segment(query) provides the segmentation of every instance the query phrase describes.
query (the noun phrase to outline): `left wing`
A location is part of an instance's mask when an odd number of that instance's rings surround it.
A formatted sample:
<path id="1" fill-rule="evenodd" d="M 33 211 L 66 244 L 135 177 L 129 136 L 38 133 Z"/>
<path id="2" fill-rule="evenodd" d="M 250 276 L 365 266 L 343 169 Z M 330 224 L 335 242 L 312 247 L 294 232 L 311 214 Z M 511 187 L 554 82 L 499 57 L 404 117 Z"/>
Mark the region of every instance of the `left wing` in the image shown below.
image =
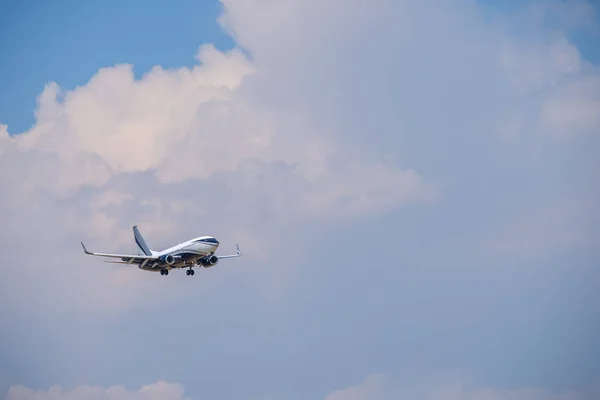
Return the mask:
<path id="1" fill-rule="evenodd" d="M 236 245 L 237 253 L 234 255 L 229 255 L 217 256 L 218 259 L 225 259 L 229 258 L 240 257 L 241 256 L 241 252 L 237 243 Z"/>
<path id="2" fill-rule="evenodd" d="M 82 241 L 81 244 L 85 253 L 89 255 L 114 258 L 119 258 L 125 263 L 136 263 L 147 262 L 151 260 L 158 260 L 158 256 L 150 256 L 132 255 L 118 254 L 104 253 L 100 253 L 92 252 L 88 251 Z"/>

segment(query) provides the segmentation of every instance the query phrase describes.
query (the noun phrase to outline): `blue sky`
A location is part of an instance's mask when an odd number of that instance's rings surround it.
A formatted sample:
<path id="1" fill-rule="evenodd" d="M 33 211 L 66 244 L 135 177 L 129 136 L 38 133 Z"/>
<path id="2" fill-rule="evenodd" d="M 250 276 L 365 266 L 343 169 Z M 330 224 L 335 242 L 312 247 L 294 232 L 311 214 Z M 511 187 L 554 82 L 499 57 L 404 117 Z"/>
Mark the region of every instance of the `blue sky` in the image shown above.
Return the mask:
<path id="1" fill-rule="evenodd" d="M 17 133 L 27 130 L 34 122 L 35 99 L 43 89 L 45 82 L 55 81 L 65 88 L 72 88 L 84 84 L 101 67 L 108 67 L 120 63 L 133 63 L 135 74 L 139 77 L 155 65 L 170 67 L 188 66 L 194 64 L 193 55 L 200 43 L 209 42 L 222 49 L 230 48 L 234 43 L 218 26 L 216 20 L 221 8 L 217 1 L 197 1 L 179 0 L 171 2 L 158 1 L 142 2 L 133 0 L 121 1 L 68 1 L 56 7 L 42 1 L 27 0 L 15 5 L 3 4 L 0 18 L 3 56 L 1 84 L 4 89 L 0 97 L 0 120 L 9 125 L 12 132 Z"/>
<path id="2" fill-rule="evenodd" d="M 219 2 L 64 2 L 59 6 L 36 2 L 0 6 L 0 41 L 3 57 L 0 79 L 0 183 L 6 190 L 0 204 L 4 280 L 0 284 L 0 301 L 4 303 L 0 339 L 0 393 L 10 393 L 9 400 L 68 399 L 66 394 L 32 394 L 56 385 L 80 391 L 76 398 L 118 400 L 125 397 L 109 392 L 98 398 L 85 386 L 123 385 L 135 400 L 154 398 L 382 400 L 410 397 L 433 399 L 432 390 L 452 399 L 540 400 L 572 390 L 576 400 L 588 399 L 600 375 L 600 300 L 598 178 L 600 59 L 599 23 L 580 10 L 599 9 L 593 1 L 537 2 L 548 23 L 538 24 L 529 3 L 486 1 L 332 1 L 328 8 L 316 0 L 277 2 L 226 0 Z M 197 235 L 216 235 L 228 254 L 239 241 L 245 256 L 189 276 L 175 271 L 167 277 L 105 264 L 82 254 L 80 239 L 93 250 L 134 252 L 130 226 L 137 224 L 156 250 Z M 47 82 L 56 82 L 67 96 L 60 102 Z M 31 259 L 31 236 L 45 238 Z M 383 374 L 391 384 L 369 383 L 372 374 Z M 221 17 L 235 39 L 227 35 L 216 19 Z M 133 64 L 134 82 L 126 69 L 116 64 Z M 2 124 L 19 137 L 9 141 Z M 38 119 L 32 114 L 43 92 Z M 231 51 L 238 44 L 253 54 Z M 540 390 L 538 398 L 519 389 Z M 150 384 L 147 395 L 137 389 Z"/>

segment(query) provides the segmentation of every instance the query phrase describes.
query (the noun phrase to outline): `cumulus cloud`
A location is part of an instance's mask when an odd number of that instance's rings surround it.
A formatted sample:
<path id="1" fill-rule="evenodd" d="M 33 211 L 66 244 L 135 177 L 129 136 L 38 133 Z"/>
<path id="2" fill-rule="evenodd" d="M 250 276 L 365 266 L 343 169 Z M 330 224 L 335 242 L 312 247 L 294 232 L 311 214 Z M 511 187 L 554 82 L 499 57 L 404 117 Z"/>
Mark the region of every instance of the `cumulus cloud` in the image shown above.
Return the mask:
<path id="1" fill-rule="evenodd" d="M 241 48 L 221 52 L 210 44 L 200 45 L 193 68 L 164 69 L 158 65 L 136 80 L 131 65 L 103 66 L 88 82 L 70 90 L 50 81 L 38 98 L 35 124 L 29 131 L 9 135 L 10 127 L 0 124 L 0 168 L 3 271 L 0 299 L 16 315 L 78 311 L 122 311 L 134 306 L 152 308 L 186 304 L 189 298 L 212 305 L 227 275 L 263 294 L 305 266 L 318 244 L 318 236 L 390 212 L 424 204 L 446 216 L 455 215 L 457 202 L 469 210 L 478 208 L 477 192 L 489 189 L 488 202 L 512 190 L 514 181 L 523 184 L 521 171 L 510 176 L 490 174 L 498 160 L 511 165 L 514 148 L 497 146 L 495 132 L 514 139 L 517 148 L 527 137 L 556 135 L 565 141 L 598 131 L 598 67 L 587 62 L 565 32 L 571 27 L 589 24 L 584 1 L 577 1 L 577 11 L 567 13 L 554 2 L 535 5 L 562 22 L 553 25 L 534 23 L 540 14 L 533 11 L 503 18 L 492 12 L 491 22 L 481 5 L 472 1 L 394 0 L 321 1 L 315 0 L 222 0 L 225 9 L 220 21 Z M 130 228 L 137 223 L 153 248 L 160 249 L 199 234 L 215 234 L 222 242 L 222 252 L 233 251 L 235 241 L 243 247 L 243 268 L 218 267 L 201 285 L 182 288 L 176 275 L 166 279 L 126 267 L 112 267 L 84 256 L 78 241 L 84 240 L 90 249 L 123 252 L 135 251 Z M 498 249 L 546 250 L 566 237 L 557 231 L 570 227 L 583 228 L 569 238 L 574 246 L 585 242 L 596 231 L 584 222 L 592 207 L 559 209 L 534 217 L 536 228 L 516 224 L 500 237 Z M 328 400 L 365 396 L 385 398 L 389 382 L 375 377 L 363 387 L 332 394 Z M 459 237 L 477 218 L 470 215 L 452 227 L 452 236 Z M 462 389 L 448 394 L 460 399 L 483 394 Z M 436 254 L 436 248 L 427 241 L 412 252 Z M 473 181 L 476 173 L 492 176 L 482 189 Z M 366 257 L 368 252 L 348 244 L 338 252 L 356 251 Z M 345 274 L 333 258 L 322 265 Z M 540 243 L 540 232 L 549 228 L 557 232 Z M 408 232 L 420 230 L 415 220 L 402 226 Z M 33 255 L 31 237 L 42 238 Z M 444 231 L 437 224 L 429 224 L 428 232 Z M 563 142 L 548 151 L 560 154 Z M 559 197 L 564 194 L 558 187 L 550 195 Z M 396 225 L 385 236 L 395 237 Z M 453 206 L 444 203 L 449 193 Z M 527 27 L 514 34 L 514 26 Z M 7 326 L 19 323 L 9 317 Z"/>
<path id="2" fill-rule="evenodd" d="M 548 38 L 522 43 L 508 42 L 501 56 L 501 60 L 518 92 L 522 94 L 536 92 L 547 87 L 554 87 L 562 83 L 569 77 L 580 72 L 583 66 L 580 54 L 576 46 L 569 42 L 563 33 L 557 33 Z"/>
<path id="3" fill-rule="evenodd" d="M 516 138 L 533 135 L 541 137 L 554 136 L 560 138 L 598 132 L 599 122 L 595 116 L 600 112 L 600 105 L 598 98 L 597 81 L 600 77 L 600 68 L 583 58 L 577 46 L 569 38 L 571 31 L 576 29 L 590 32 L 595 35 L 600 34 L 596 20 L 595 9 L 585 0 L 535 2 L 525 6 L 504 23 L 513 30 L 501 43 L 500 62 L 507 74 L 514 90 L 511 97 L 514 104 L 503 117 L 505 121 L 498 121 L 498 125 L 507 137 Z"/>
<path id="4" fill-rule="evenodd" d="M 571 135 L 581 133 L 597 135 L 600 124 L 600 74 L 596 73 L 583 74 L 580 78 L 566 83 L 560 87 L 542 104 L 541 117 L 543 126 L 552 133 L 564 135 Z"/>
<path id="5" fill-rule="evenodd" d="M 2 200 L 2 215 L 13 228 L 11 246 L 18 246 L 33 230 L 44 237 L 53 231 L 54 248 L 67 249 L 71 260 L 80 240 L 93 239 L 91 249 L 109 248 L 122 252 L 131 251 L 130 226 L 137 223 L 158 247 L 172 245 L 175 237 L 200 234 L 196 228 L 184 222 L 197 217 L 201 226 L 230 240 L 242 242 L 247 257 L 258 259 L 279 246 L 270 236 L 283 227 L 311 221 L 339 221 L 377 214 L 411 204 L 436 202 L 440 193 L 435 183 L 404 162 L 380 156 L 377 146 L 356 146 L 355 137 L 379 137 L 379 127 L 353 128 L 328 116 L 355 113 L 352 100 L 337 102 L 335 109 L 318 99 L 343 88 L 315 69 L 317 80 L 293 71 L 277 70 L 276 58 L 250 60 L 238 49 L 222 52 L 211 45 L 200 46 L 195 67 L 166 70 L 157 66 L 136 81 L 130 64 L 104 67 L 85 84 L 71 90 L 61 89 L 57 83 L 48 83 L 38 99 L 34 128 L 8 137 L 6 127 L 2 127 L 0 171 L 2 186 L 11 188 Z M 98 303 L 106 308 L 106 289 L 82 290 L 82 300 L 76 304 L 91 306 L 85 299 L 98 292 Z M 70 263 L 64 270 L 76 280 L 85 273 Z M 122 296 L 111 296 L 116 304 L 125 304 L 124 298 L 136 297 L 134 288 Z M 226 4 L 227 13 L 237 17 L 241 4 Z M 292 106 L 279 103 L 281 96 L 301 101 Z M 324 64 L 340 58 L 321 53 Z M 337 36 L 332 44 L 338 48 L 346 38 Z M 303 55 L 317 61 L 319 55 L 310 52 Z M 359 97 L 373 97 L 367 87 Z M 376 110 L 383 99 L 363 111 Z M 35 271 L 37 262 L 21 269 Z M 137 271 L 127 270 L 115 274 L 131 275 Z M 251 46 L 251 53 L 260 53 L 259 46 Z M 116 279 L 98 279 L 108 285 Z M 282 77 L 288 82 L 279 87 Z M 10 262 L 23 263 L 18 257 Z M 241 20 L 232 26 L 244 26 Z"/>
<path id="6" fill-rule="evenodd" d="M 426 385 L 412 385 L 402 384 L 383 374 L 371 374 L 361 384 L 334 391 L 327 396 L 324 400 L 394 400 L 404 398 L 427 400 L 590 400 L 595 397 L 585 394 L 570 391 L 558 393 L 554 393 L 544 389 L 536 388 L 502 389 L 469 387 L 459 382 L 441 383 L 434 383 Z"/>
<path id="7" fill-rule="evenodd" d="M 343 144 L 327 138 L 327 132 L 306 118 L 283 115 L 257 106 L 239 91 L 245 77 L 252 73 L 252 66 L 239 50 L 222 53 L 209 44 L 200 48 L 197 66 L 168 71 L 156 66 L 139 81 L 133 78 L 132 65 L 121 65 L 102 69 L 85 85 L 62 94 L 55 83 L 48 84 L 40 96 L 36 127 L 13 138 L 11 151 L 24 153 L 30 151 L 41 157 L 48 154 L 55 163 L 52 173 L 57 178 L 37 179 L 36 185 L 56 192 L 75 191 L 85 185 L 102 186 L 118 174 L 153 171 L 161 183 L 172 183 L 195 179 L 209 179 L 220 173 L 233 172 L 251 168 L 254 162 L 268 173 L 274 163 L 289 165 L 289 179 L 305 182 L 312 190 L 307 198 L 302 196 L 299 213 L 305 205 L 310 210 L 332 211 L 343 196 L 363 202 L 365 206 L 379 201 L 378 191 L 382 184 L 393 193 L 391 202 L 383 202 L 384 209 L 414 198 L 427 197 L 427 186 L 418 174 L 381 163 L 349 160 Z M 334 170 L 329 164 L 339 162 L 343 159 L 350 165 Z M 283 191 L 282 196 L 296 196 L 298 186 Z M 365 185 L 350 187 L 346 181 L 365 180 Z M 322 190 L 323 185 L 332 189 L 327 193 Z"/>
<path id="8" fill-rule="evenodd" d="M 187 400 L 188 398 L 184 396 L 184 389 L 180 384 L 158 381 L 158 382 L 144 386 L 137 390 L 133 391 L 128 389 L 123 386 L 112 386 L 105 388 L 98 386 L 81 385 L 68 391 L 59 386 L 53 386 L 46 391 L 30 389 L 23 386 L 14 386 L 9 389 L 6 400 Z"/>
<path id="9" fill-rule="evenodd" d="M 3 127 L 1 182 L 12 190 L 2 199 L 4 219 L 14 226 L 13 238 L 26 236 L 33 230 L 42 235 L 50 229 L 61 231 L 57 239 L 69 236 L 73 246 L 80 240 L 93 239 L 92 250 L 105 246 L 121 252 L 131 252 L 131 225 L 137 224 L 156 246 L 167 247 L 186 235 L 226 233 L 232 252 L 234 241 L 241 242 L 246 257 L 259 259 L 276 247 L 276 242 L 266 239 L 278 226 L 307 220 L 336 220 L 383 212 L 403 205 L 435 201 L 437 189 L 415 171 L 378 158 L 373 151 L 354 152 L 324 129 L 319 121 L 304 113 L 271 109 L 241 90 L 244 80 L 256 68 L 236 49 L 224 53 L 208 45 L 200 47 L 197 66 L 166 71 L 158 66 L 136 81 L 130 65 L 102 68 L 88 83 L 73 90 L 62 91 L 55 82 L 48 84 L 38 99 L 37 124 L 29 131 L 8 137 Z M 124 289 L 133 278 L 124 280 L 111 273 L 112 278 L 100 279 L 96 290 L 83 290 L 80 306 L 116 307 L 137 296 L 135 288 L 120 296 L 108 296 L 104 285 L 120 281 Z M 191 217 L 198 217 L 203 231 L 183 223 Z M 68 266 L 66 270 L 75 278 L 84 272 Z M 133 277 L 137 271 L 129 269 L 115 274 Z M 91 302 L 86 301 L 92 293 L 98 293 Z M 28 168 L 16 168 L 25 162 Z M 57 249 L 65 245 L 55 243 Z"/>
<path id="10" fill-rule="evenodd" d="M 470 387 L 460 382 L 454 381 L 441 383 L 437 382 L 428 384 L 415 384 L 401 383 L 387 375 L 379 373 L 369 375 L 362 383 L 341 389 L 335 390 L 325 396 L 323 400 L 394 400 L 406 398 L 425 400 L 591 400 L 595 398 L 589 394 L 570 391 L 554 392 L 538 388 L 496 389 L 492 388 Z M 9 389 L 6 400 L 163 400 L 192 400 L 197 397 L 186 397 L 183 385 L 161 381 L 152 384 L 143 386 L 139 390 L 133 391 L 121 386 L 104 387 L 84 385 L 67 390 L 59 386 L 52 387 L 47 390 L 36 390 L 27 388 L 23 386 L 14 386 Z"/>

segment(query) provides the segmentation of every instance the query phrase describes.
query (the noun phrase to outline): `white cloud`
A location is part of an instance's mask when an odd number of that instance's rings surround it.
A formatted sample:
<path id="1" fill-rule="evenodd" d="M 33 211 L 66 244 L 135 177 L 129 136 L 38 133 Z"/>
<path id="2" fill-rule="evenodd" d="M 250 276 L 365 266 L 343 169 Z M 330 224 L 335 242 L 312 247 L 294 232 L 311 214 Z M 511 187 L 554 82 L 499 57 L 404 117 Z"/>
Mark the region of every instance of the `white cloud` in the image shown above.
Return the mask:
<path id="1" fill-rule="evenodd" d="M 218 173 L 248 172 L 246 179 L 252 179 L 252 165 L 259 161 L 264 173 L 270 174 L 271 163 L 282 163 L 291 167 L 286 178 L 294 183 L 273 197 L 286 202 L 287 214 L 310 213 L 316 210 L 321 214 L 335 211 L 340 201 L 347 198 L 356 199 L 350 212 L 381 211 L 412 201 L 430 200 L 434 193 L 417 173 L 377 161 L 361 159 L 347 151 L 343 142 L 334 140 L 309 116 L 288 114 L 260 106 L 240 89 L 246 76 L 253 72 L 252 64 L 236 49 L 223 54 L 210 45 L 201 46 L 198 58 L 201 64 L 194 67 L 167 71 L 156 67 L 139 81 L 134 80 L 130 65 L 122 65 L 102 69 L 85 85 L 62 94 L 56 84 L 48 84 L 40 96 L 36 127 L 13 138 L 10 149 L 14 157 L 5 161 L 4 173 L 12 175 L 19 172 L 9 169 L 10 165 L 23 159 L 28 152 L 35 160 L 29 164 L 27 174 L 34 175 L 33 187 L 43 188 L 61 195 L 73 195 L 84 185 L 106 186 L 110 179 L 124 173 L 153 171 L 161 182 L 170 183 L 196 179 L 211 179 Z M 348 159 L 350 166 L 332 171 L 330 163 Z M 256 177 L 253 183 L 236 180 L 245 190 L 256 190 Z M 299 185 L 307 186 L 307 195 L 297 196 Z M 390 190 L 383 201 L 374 193 Z M 347 185 L 361 180 L 364 185 Z"/>
<path id="2" fill-rule="evenodd" d="M 8 126 L 4 124 L 0 124 L 0 140 L 3 140 L 0 143 L 4 143 L 9 137 L 8 130 Z M 1 146 L 0 149 L 2 149 Z"/>
<path id="3" fill-rule="evenodd" d="M 261 73 L 237 50 L 223 53 L 206 44 L 198 53 L 199 66 L 167 70 L 157 67 L 135 81 L 130 64 L 101 69 L 88 83 L 70 91 L 63 91 L 54 83 L 48 84 L 38 100 L 37 123 L 31 130 L 9 138 L 6 126 L 0 131 L 0 184 L 11 189 L 0 201 L 3 220 L 11 229 L 12 240 L 4 240 L 6 248 L 23 243 L 34 232 L 41 237 L 53 237 L 40 245 L 39 252 L 60 251 L 69 262 L 45 260 L 43 269 L 38 260 L 9 256 L 12 263 L 26 264 L 6 275 L 3 297 L 15 295 L 10 287 L 37 292 L 50 281 L 57 280 L 57 294 L 53 303 L 32 295 L 18 307 L 41 309 L 68 307 L 120 310 L 134 304 L 149 306 L 141 294 L 161 284 L 133 269 L 115 269 L 97 259 L 83 259 L 79 241 L 84 240 L 93 250 L 133 251 L 130 226 L 137 223 L 156 249 L 199 234 L 216 234 L 224 244 L 222 252 L 231 252 L 238 241 L 244 250 L 244 260 L 266 261 L 265 257 L 280 246 L 269 235 L 281 226 L 311 220 L 336 220 L 383 212 L 406 204 L 434 201 L 437 191 L 415 171 L 378 160 L 369 149 L 355 154 L 310 116 L 262 104 L 243 88 L 245 80 L 254 73 Z M 72 279 L 58 281 L 49 271 L 59 268 Z M 190 218 L 199 218 L 190 225 Z"/>
<path id="4" fill-rule="evenodd" d="M 583 65 L 580 54 L 576 46 L 569 42 L 563 33 L 558 33 L 546 38 L 522 42 L 508 41 L 501 55 L 501 61 L 516 89 L 518 93 L 528 94 L 532 92 L 536 92 L 547 87 L 553 87 L 563 82 L 568 77 L 581 72 Z"/>
<path id="5" fill-rule="evenodd" d="M 139 81 L 135 81 L 131 65 L 121 65 L 102 69 L 85 85 L 62 94 L 55 83 L 48 84 L 39 98 L 36 127 L 16 137 L 17 148 L 55 154 L 60 161 L 61 173 L 67 175 L 66 184 L 105 183 L 109 176 L 125 172 L 145 171 L 157 167 L 177 156 L 171 148 L 180 141 L 188 141 L 190 136 L 199 135 L 209 144 L 216 139 L 218 145 L 222 145 L 238 132 L 206 131 L 202 124 L 193 123 L 206 105 L 227 102 L 244 77 L 252 71 L 251 66 L 238 50 L 223 54 L 208 44 L 200 48 L 198 59 L 201 63 L 190 69 L 165 70 L 156 66 Z M 82 161 L 96 157 L 98 164 L 93 171 L 71 171 L 79 156 Z M 194 176 L 206 176 L 224 166 L 209 164 L 201 168 L 190 168 Z M 197 154 L 191 161 L 210 159 L 213 163 L 220 160 L 211 157 L 211 152 L 207 151 L 202 158 Z M 93 173 L 100 169 L 104 179 L 94 179 Z M 227 112 L 225 118 L 233 116 Z M 229 137 L 222 137 L 229 132 Z"/>
<path id="6" fill-rule="evenodd" d="M 150 307 L 141 294 L 165 283 L 134 269 L 119 269 L 83 255 L 78 241 L 84 240 L 92 250 L 133 251 L 130 227 L 137 223 L 155 248 L 163 248 L 196 234 L 216 234 L 224 244 L 222 252 L 233 251 L 236 241 L 244 248 L 244 260 L 260 262 L 259 269 L 271 268 L 273 281 L 286 274 L 267 260 L 287 251 L 281 249 L 284 238 L 274 234 L 286 226 L 298 225 L 298 235 L 302 235 L 300 226 L 308 221 L 339 221 L 377 214 L 411 204 L 436 202 L 440 191 L 416 170 L 381 158 L 375 146 L 354 147 L 351 137 L 361 131 L 331 122 L 327 112 L 321 113 L 318 95 L 307 98 L 309 107 L 282 107 L 275 97 L 264 97 L 265 92 L 291 98 L 302 98 L 303 89 L 318 90 L 319 82 L 296 81 L 301 70 L 281 71 L 289 86 L 277 87 L 278 79 L 272 79 L 273 65 L 249 60 L 237 49 L 222 53 L 209 44 L 199 48 L 195 67 L 166 70 L 157 66 L 135 81 L 130 64 L 102 68 L 84 85 L 66 91 L 49 82 L 38 99 L 35 126 L 28 131 L 9 137 L 5 125 L 0 132 L 0 185 L 10 189 L 0 201 L 0 215 L 11 230 L 3 245 L 11 249 L 8 263 L 18 263 L 22 268 L 6 273 L 2 298 L 17 296 L 12 288 L 39 293 L 50 281 L 56 284 L 53 303 L 32 295 L 16 307 L 33 310 L 68 307 L 113 309 L 126 308 L 133 303 Z M 13 249 L 25 247 L 33 232 L 40 237 L 48 237 L 37 251 L 61 253 L 64 258 L 40 261 L 18 257 Z M 344 114 L 354 111 L 343 101 L 337 105 Z M 66 281 L 53 276 L 58 267 L 70 280 Z M 237 15 L 240 4 L 227 8 Z M 322 61 L 337 59 L 324 53 Z M 304 3 L 287 3 L 302 8 Z M 371 105 L 375 110 L 383 100 Z"/>
<path id="7" fill-rule="evenodd" d="M 499 389 L 493 388 L 469 387 L 459 381 L 454 380 L 441 382 L 437 381 L 431 381 L 426 384 L 422 383 L 401 383 L 384 374 L 376 373 L 368 376 L 363 382 L 346 388 L 335 390 L 325 396 L 323 400 L 393 400 L 402 399 L 439 400 L 593 400 L 591 394 L 573 391 L 553 392 L 538 388 Z M 54 386 L 46 390 L 34 390 L 20 385 L 10 387 L 6 400 L 175 400 L 194 399 L 185 395 L 183 385 L 162 381 L 146 385 L 137 390 L 133 391 L 121 386 L 106 387 L 83 385 L 67 390 L 59 386 Z"/>
<path id="8" fill-rule="evenodd" d="M 486 24 L 482 10 L 473 1 L 393 0 L 322 1 L 314 0 L 222 0 L 226 11 L 221 19 L 250 57 L 237 50 L 222 52 L 209 45 L 200 46 L 195 67 L 173 69 L 153 68 L 137 81 L 129 64 L 103 67 L 87 83 L 69 91 L 49 82 L 39 97 L 34 128 L 11 137 L 6 126 L 0 123 L 0 210 L 3 276 L 0 286 L 0 302 L 12 305 L 4 310 L 7 329 L 41 313 L 93 316 L 98 310 L 121 311 L 136 307 L 152 308 L 208 306 L 226 301 L 233 288 L 256 288 L 260 296 L 279 289 L 308 263 L 322 262 L 311 258 L 325 227 L 348 229 L 348 223 L 412 205 L 441 201 L 441 214 L 453 215 L 455 208 L 446 208 L 438 180 L 461 188 L 452 193 L 454 204 L 476 208 L 468 180 L 474 170 L 486 175 L 491 151 L 489 132 L 500 129 L 518 139 L 532 135 L 560 134 L 567 140 L 577 133 L 598 133 L 598 68 L 587 63 L 561 27 L 553 30 L 531 22 L 536 16 L 524 15 L 522 21 Z M 201 272 L 188 286 L 184 273 L 166 278 L 84 256 L 78 241 L 83 240 L 93 250 L 135 252 L 130 230 L 137 223 L 153 248 L 162 248 L 197 234 L 213 234 L 221 240 L 223 252 L 233 251 L 239 241 L 245 256 L 229 265 Z M 569 207 L 559 204 L 500 232 L 492 248 L 499 251 L 548 253 L 560 246 L 577 249 L 591 245 L 598 226 L 594 205 L 575 202 Z M 407 397 L 437 400 L 568 400 L 582 398 L 536 390 L 483 390 L 452 384 L 413 388 L 376 374 L 357 386 L 330 393 L 326 400 L 378 400 Z M 122 387 L 31 390 L 20 386 L 11 388 L 11 399 L 121 399 L 184 398 L 181 386 L 160 382 L 134 392 Z M 588 22 L 584 12 L 552 12 L 567 18 L 568 27 Z M 516 174 L 498 182 L 492 197 L 511 190 Z M 519 36 L 512 34 L 513 22 L 529 28 Z M 417 251 L 437 253 L 437 248 L 425 242 Z M 447 231 L 459 238 L 464 228 L 458 224 Z M 353 244 L 330 253 L 346 253 Z"/>
<path id="9" fill-rule="evenodd" d="M 325 400 L 383 400 L 397 398 L 398 394 L 398 389 L 396 384 L 386 376 L 382 374 L 372 374 L 365 379 L 365 381 L 357 385 L 334 391 L 326 396 Z"/>
<path id="10" fill-rule="evenodd" d="M 568 82 L 563 85 L 550 95 L 547 100 L 543 103 L 541 112 L 542 126 L 546 128 L 550 133 L 565 135 L 582 134 L 600 134 L 600 73 L 597 72 L 583 75 L 574 81 Z"/>
<path id="11" fill-rule="evenodd" d="M 600 35 L 594 9 L 588 1 L 582 0 L 561 1 L 535 2 L 526 6 L 515 16 L 504 21 L 505 26 L 514 31 L 504 38 L 499 58 L 513 88 L 509 106 L 505 114 L 498 119 L 498 129 L 506 138 L 517 139 L 534 136 L 538 139 L 538 143 L 546 138 L 568 138 L 583 134 L 596 133 L 600 131 L 600 121 L 597 116 L 600 112 L 600 103 L 598 97 L 598 82 L 600 78 L 600 68 L 584 58 L 575 44 L 568 39 L 572 29 L 582 29 L 592 35 Z"/>
<path id="12" fill-rule="evenodd" d="M 539 388 L 502 389 L 469 387 L 459 382 L 430 382 L 426 384 L 402 384 L 383 374 L 372 374 L 361 383 L 357 385 L 335 391 L 326 396 L 325 400 L 391 400 L 404 399 L 437 400 L 590 400 L 595 397 L 570 391 L 555 393 Z"/>
<path id="13" fill-rule="evenodd" d="M 141 293 L 163 283 L 134 270 L 101 269 L 99 260 L 83 258 L 78 240 L 86 240 L 91 248 L 132 252 L 130 226 L 137 223 L 155 247 L 165 247 L 200 232 L 220 235 L 222 243 L 241 243 L 247 260 L 259 262 L 256 271 L 269 271 L 273 281 L 281 279 L 287 270 L 275 267 L 277 256 L 287 253 L 283 242 L 296 234 L 298 249 L 311 247 L 302 230 L 310 222 L 338 222 L 381 214 L 411 204 L 437 202 L 444 198 L 434 176 L 422 172 L 430 153 L 450 152 L 457 161 L 473 151 L 472 143 L 482 122 L 504 121 L 510 111 L 510 129 L 526 135 L 526 127 L 546 125 L 561 129 L 595 130 L 596 96 L 579 78 L 595 82 L 597 71 L 583 62 L 575 47 L 559 34 L 536 34 L 526 41 L 509 36 L 506 26 L 485 25 L 482 10 L 465 0 L 442 6 L 429 1 L 396 2 L 388 0 L 345 2 L 296 1 L 224 0 L 223 22 L 251 55 L 249 59 L 238 49 L 223 53 L 210 45 L 200 46 L 195 67 L 166 70 L 158 66 L 135 81 L 130 64 L 103 68 L 84 85 L 67 91 L 50 82 L 39 97 L 35 125 L 31 130 L 9 137 L 6 126 L 0 125 L 0 185 L 8 189 L 0 200 L 0 216 L 11 229 L 4 242 L 9 263 L 25 263 L 19 270 L 6 273 L 4 297 L 10 296 L 14 287 L 36 291 L 55 279 L 60 296 L 43 307 L 125 307 L 132 302 L 143 303 Z M 12 249 L 25 246 L 32 233 L 49 238 L 38 251 L 60 251 L 67 260 L 45 260 L 43 269 L 37 259 L 19 260 Z M 59 264 L 68 281 L 52 277 Z M 532 105 L 544 105 L 542 113 L 528 109 Z M 516 82 L 517 88 L 505 88 L 506 81 Z M 61 295 L 79 301 L 60 302 Z M 269 285 L 263 275 L 258 277 L 262 284 Z"/>
<path id="14" fill-rule="evenodd" d="M 132 391 L 122 386 L 113 386 L 105 388 L 98 386 L 81 385 L 68 391 L 59 386 L 53 386 L 46 391 L 30 389 L 23 386 L 14 386 L 9 389 L 6 400 L 185 400 L 184 391 L 183 387 L 179 384 L 162 381 L 144 386 L 137 390 Z"/>

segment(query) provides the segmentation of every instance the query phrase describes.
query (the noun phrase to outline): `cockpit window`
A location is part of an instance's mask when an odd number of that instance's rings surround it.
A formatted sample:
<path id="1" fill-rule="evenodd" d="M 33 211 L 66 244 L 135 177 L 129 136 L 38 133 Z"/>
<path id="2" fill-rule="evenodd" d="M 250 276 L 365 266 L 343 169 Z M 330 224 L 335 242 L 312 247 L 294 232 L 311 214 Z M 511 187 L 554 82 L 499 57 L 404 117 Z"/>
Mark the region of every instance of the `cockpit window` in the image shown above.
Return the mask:
<path id="1" fill-rule="evenodd" d="M 206 239 L 201 239 L 198 241 L 202 242 L 215 244 L 219 244 L 219 242 L 214 238 L 204 238 Z"/>

